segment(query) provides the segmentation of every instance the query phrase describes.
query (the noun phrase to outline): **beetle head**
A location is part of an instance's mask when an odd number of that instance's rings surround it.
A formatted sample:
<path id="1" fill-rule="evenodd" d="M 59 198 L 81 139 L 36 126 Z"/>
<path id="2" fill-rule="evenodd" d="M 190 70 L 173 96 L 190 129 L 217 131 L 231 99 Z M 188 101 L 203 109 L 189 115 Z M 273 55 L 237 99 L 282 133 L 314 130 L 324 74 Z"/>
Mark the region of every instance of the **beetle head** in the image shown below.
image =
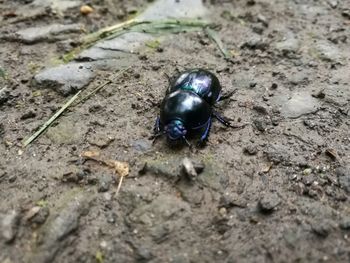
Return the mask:
<path id="1" fill-rule="evenodd" d="M 165 126 L 165 131 L 167 135 L 167 138 L 171 141 L 175 141 L 182 138 L 185 138 L 185 136 L 187 132 L 186 128 L 184 126 L 183 122 L 179 120 L 174 120 L 169 123 L 169 124 Z"/>

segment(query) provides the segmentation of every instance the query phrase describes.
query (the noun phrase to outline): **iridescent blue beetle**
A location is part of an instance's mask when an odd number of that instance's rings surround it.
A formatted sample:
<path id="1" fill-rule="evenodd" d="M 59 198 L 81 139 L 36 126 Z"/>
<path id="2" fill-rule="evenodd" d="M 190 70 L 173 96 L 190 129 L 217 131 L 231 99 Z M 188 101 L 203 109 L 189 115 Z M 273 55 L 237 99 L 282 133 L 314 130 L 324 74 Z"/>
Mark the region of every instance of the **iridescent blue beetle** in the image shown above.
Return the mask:
<path id="1" fill-rule="evenodd" d="M 160 116 L 157 118 L 154 130 L 154 136 L 155 138 L 165 133 L 169 141 L 172 142 L 183 140 L 190 146 L 186 136 L 192 133 L 201 133 L 199 144 L 205 143 L 208 138 L 212 122 L 213 117 L 217 119 L 223 124 L 228 127 L 232 127 L 231 124 L 218 114 L 213 108 L 216 103 L 232 96 L 233 92 L 227 95 L 221 96 L 221 86 L 217 77 L 212 73 L 203 69 L 193 69 L 181 73 L 170 85 L 161 104 L 160 111 Z"/>

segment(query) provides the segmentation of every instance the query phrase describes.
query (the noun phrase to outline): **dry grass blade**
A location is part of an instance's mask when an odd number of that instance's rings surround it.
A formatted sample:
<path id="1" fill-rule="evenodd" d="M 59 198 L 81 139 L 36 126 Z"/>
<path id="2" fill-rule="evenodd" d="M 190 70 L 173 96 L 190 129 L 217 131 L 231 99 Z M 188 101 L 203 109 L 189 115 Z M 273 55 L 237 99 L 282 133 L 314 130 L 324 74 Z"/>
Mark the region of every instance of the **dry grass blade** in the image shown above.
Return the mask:
<path id="1" fill-rule="evenodd" d="M 69 101 L 62 106 L 60 110 L 55 113 L 48 121 L 43 124 L 41 128 L 26 140 L 24 141 L 23 146 L 25 147 L 29 145 L 31 143 L 39 136 L 57 119 L 67 108 L 71 106 L 74 101 L 76 101 L 76 100 L 82 91 L 78 91 Z M 90 92 L 77 102 L 74 106 L 78 105 L 78 104 L 82 103 L 88 99 L 107 85 L 113 82 L 113 80 L 109 80 L 104 83 L 100 85 Z M 128 67 L 118 72 L 114 80 L 119 76 L 130 68 L 131 67 Z"/>
<path id="2" fill-rule="evenodd" d="M 88 99 L 93 95 L 102 89 L 107 85 L 115 81 L 117 78 L 118 77 L 132 67 L 130 66 L 124 69 L 119 71 L 113 79 L 108 80 L 102 84 L 98 86 L 90 92 L 87 94 L 77 102 L 75 106 L 86 101 Z"/>
<path id="3" fill-rule="evenodd" d="M 88 35 L 84 37 L 82 42 L 84 46 L 89 46 L 97 41 L 116 37 L 121 34 L 125 33 L 129 31 L 133 31 L 149 33 L 160 33 L 168 31 L 170 33 L 176 29 L 178 29 L 175 32 L 183 31 L 187 29 L 194 28 L 202 28 L 210 26 L 211 24 L 207 22 L 200 20 L 196 19 L 192 20 L 188 19 L 181 20 L 169 19 L 165 20 L 149 21 L 139 21 L 135 19 L 132 19 L 125 22 L 104 28 L 94 33 Z"/>
<path id="4" fill-rule="evenodd" d="M 101 30 L 87 35 L 83 37 L 81 41 L 81 45 L 67 53 L 63 57 L 63 62 L 67 63 L 75 58 L 75 56 L 83 50 L 90 47 L 97 42 L 101 40 L 107 40 L 115 38 L 129 32 L 139 32 L 151 34 L 173 33 L 177 33 L 187 31 L 201 30 L 206 27 L 214 26 L 213 24 L 197 19 L 185 19 L 179 20 L 173 19 L 150 21 L 142 21 L 135 19 L 131 19 L 121 23 L 101 29 Z"/>
<path id="5" fill-rule="evenodd" d="M 47 129 L 63 112 L 76 100 L 81 92 L 82 91 L 79 91 L 68 101 L 47 121 L 41 126 L 41 128 L 26 140 L 24 141 L 23 146 L 25 147 L 29 145 L 31 143 Z"/>
<path id="6" fill-rule="evenodd" d="M 107 85 L 113 82 L 110 80 L 109 80 L 104 83 L 100 85 L 86 95 L 78 101 L 76 105 L 84 102 L 88 99 L 93 95 L 103 88 Z"/>
<path id="7" fill-rule="evenodd" d="M 231 57 L 229 53 L 225 47 L 224 46 L 224 45 L 219 37 L 216 32 L 208 27 L 206 27 L 205 30 L 206 33 L 211 40 L 216 44 L 220 51 L 223 55 L 225 59 L 230 59 Z"/>

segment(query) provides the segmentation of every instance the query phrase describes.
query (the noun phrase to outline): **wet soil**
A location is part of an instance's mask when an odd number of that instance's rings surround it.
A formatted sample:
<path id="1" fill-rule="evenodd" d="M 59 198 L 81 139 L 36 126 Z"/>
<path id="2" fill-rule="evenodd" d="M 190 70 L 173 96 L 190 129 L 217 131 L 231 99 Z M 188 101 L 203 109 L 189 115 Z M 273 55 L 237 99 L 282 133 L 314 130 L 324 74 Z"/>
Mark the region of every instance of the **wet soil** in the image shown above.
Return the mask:
<path id="1" fill-rule="evenodd" d="M 57 59 L 76 43 L 76 39 L 85 32 L 69 32 L 69 37 L 44 39 L 30 44 L 8 36 L 21 29 L 52 24 L 82 24 L 87 33 L 125 20 L 148 5 L 148 1 L 89 1 L 95 11 L 88 16 L 81 16 L 78 6 L 62 10 L 38 5 L 38 9 L 27 8 L 33 1 L 0 1 L 2 11 L 0 55 L 0 223 L 0 262 L 289 262 L 350 262 L 350 165 L 349 107 L 350 93 L 350 18 L 348 1 L 267 0 L 205 1 L 209 19 L 220 25 L 218 33 L 233 58 L 224 59 L 214 43 L 201 31 L 167 36 L 157 49 L 145 46 L 134 58 L 132 66 L 92 98 L 68 111 L 31 145 L 23 149 L 22 142 L 50 117 L 68 98 L 48 87 L 37 87 L 33 81 L 34 76 L 43 69 L 57 65 Z M 236 125 L 248 124 L 242 129 L 229 129 L 214 121 L 207 146 L 197 149 L 169 147 L 164 138 L 152 145 L 150 137 L 161 100 L 168 85 L 166 74 L 171 76 L 183 70 L 196 67 L 209 69 L 217 75 L 225 91 L 237 90 L 232 98 L 218 105 L 218 110 Z M 99 163 L 80 157 L 83 151 L 98 151 L 102 159 L 128 162 L 130 172 L 117 195 L 118 178 L 111 169 Z M 115 70 L 99 70 L 87 87 L 95 88 L 120 71 L 117 65 Z M 199 168 L 198 175 L 188 178 L 180 166 L 186 156 Z"/>

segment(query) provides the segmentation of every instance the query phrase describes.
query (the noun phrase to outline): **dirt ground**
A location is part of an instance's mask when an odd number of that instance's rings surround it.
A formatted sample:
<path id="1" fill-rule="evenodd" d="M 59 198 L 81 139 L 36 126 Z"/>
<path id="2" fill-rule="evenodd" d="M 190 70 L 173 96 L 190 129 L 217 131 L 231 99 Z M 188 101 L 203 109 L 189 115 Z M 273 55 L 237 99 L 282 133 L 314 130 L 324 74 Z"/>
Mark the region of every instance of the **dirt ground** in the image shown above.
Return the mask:
<path id="1" fill-rule="evenodd" d="M 89 1 L 95 11 L 84 17 L 76 7 L 60 12 L 45 8 L 37 14 L 28 7 L 33 1 L 20 0 L 12 1 L 0 0 L 1 19 L 0 70 L 0 262 L 178 262 L 350 262 L 350 132 L 349 108 L 350 92 L 350 2 L 331 0 L 269 0 L 205 1 L 209 19 L 220 25 L 218 34 L 233 58 L 225 61 L 215 44 L 201 31 L 167 36 L 156 50 L 146 46 L 136 57 L 133 66 L 89 100 L 70 109 L 41 136 L 24 150 L 21 143 L 59 109 L 68 98 L 49 88 L 37 87 L 32 78 L 44 68 L 52 67 L 82 33 L 75 32 L 67 39 L 51 39 L 28 44 L 8 36 L 20 29 L 56 23 L 64 24 L 81 23 L 87 33 L 123 21 L 146 7 L 151 1 Z M 168 85 L 166 74 L 171 76 L 182 70 L 197 67 L 209 69 L 217 75 L 225 91 L 238 90 L 231 99 L 218 105 L 219 111 L 237 125 L 248 124 L 242 129 L 229 129 L 214 121 L 208 143 L 204 148 L 192 150 L 187 147 L 176 149 L 169 147 L 163 137 L 153 145 L 150 137 L 161 100 Z M 80 157 L 83 151 L 99 151 L 102 160 L 116 160 L 129 163 L 130 171 L 117 195 L 118 176 L 108 166 Z M 181 171 L 181 162 L 186 157 L 204 170 L 194 179 L 189 181 Z M 93 88 L 115 75 L 118 70 L 100 70 L 88 87 Z"/>

